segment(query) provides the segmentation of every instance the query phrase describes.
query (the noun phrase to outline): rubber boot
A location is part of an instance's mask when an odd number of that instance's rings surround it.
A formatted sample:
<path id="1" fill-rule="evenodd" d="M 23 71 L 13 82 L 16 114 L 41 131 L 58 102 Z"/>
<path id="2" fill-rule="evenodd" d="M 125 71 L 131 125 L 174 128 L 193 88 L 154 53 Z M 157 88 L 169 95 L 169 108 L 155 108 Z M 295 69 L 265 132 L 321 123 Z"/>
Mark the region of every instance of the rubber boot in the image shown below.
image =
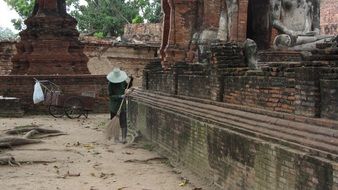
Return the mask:
<path id="1" fill-rule="evenodd" d="M 125 144 L 127 143 L 126 136 L 127 138 L 127 127 L 121 128 L 122 130 L 122 143 Z"/>

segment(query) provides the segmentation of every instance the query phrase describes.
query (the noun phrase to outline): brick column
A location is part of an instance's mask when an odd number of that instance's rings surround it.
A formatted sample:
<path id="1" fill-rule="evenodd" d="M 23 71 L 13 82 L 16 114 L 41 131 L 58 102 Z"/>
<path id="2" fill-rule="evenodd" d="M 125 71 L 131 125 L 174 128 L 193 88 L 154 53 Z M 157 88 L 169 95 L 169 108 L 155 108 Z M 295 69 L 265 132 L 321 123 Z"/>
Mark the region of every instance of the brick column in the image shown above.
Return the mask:
<path id="1" fill-rule="evenodd" d="M 239 0 L 238 11 L 237 35 L 237 40 L 235 41 L 244 41 L 246 40 L 247 32 L 247 18 L 248 4 L 248 0 Z"/>
<path id="2" fill-rule="evenodd" d="M 320 81 L 321 95 L 322 100 L 321 101 L 321 117 L 326 118 L 338 120 L 338 79 L 334 80 L 335 79 L 331 80 L 322 80 Z"/>
<path id="3" fill-rule="evenodd" d="M 224 84 L 223 82 L 224 78 L 222 74 L 219 70 L 217 66 L 218 65 L 212 65 L 210 77 L 211 87 L 210 92 L 211 90 L 211 100 L 217 101 L 221 102 L 223 99 Z"/>
<path id="4" fill-rule="evenodd" d="M 149 73 L 155 71 L 159 69 L 163 69 L 161 68 L 161 64 L 160 59 L 156 59 L 158 60 L 151 61 L 149 64 L 148 63 L 145 67 L 143 71 L 142 88 L 146 90 L 150 89 L 149 88 Z"/>
<path id="5" fill-rule="evenodd" d="M 295 95 L 295 114 L 310 117 L 319 117 L 320 115 L 320 80 L 319 82 L 320 76 L 320 67 L 316 67 L 312 66 L 310 67 L 304 67 L 296 68 L 295 71 L 296 75 L 295 80 L 296 87 L 295 85 L 296 90 Z"/>
<path id="6" fill-rule="evenodd" d="M 234 69 L 230 72 L 234 72 L 231 75 L 235 74 L 234 70 L 243 68 L 247 67 L 244 61 L 244 57 L 242 52 L 242 48 L 236 43 L 219 42 L 215 42 L 211 44 L 211 76 L 210 74 L 211 80 L 211 99 L 217 101 L 223 101 L 223 95 L 225 86 L 224 81 L 224 74 L 227 73 L 229 68 Z"/>
<path id="7" fill-rule="evenodd" d="M 163 58 L 162 64 L 167 68 L 176 62 L 184 61 L 186 57 L 186 52 L 188 51 L 191 40 L 197 14 L 197 0 L 171 0 L 169 5 L 171 10 L 170 13 L 170 28 L 167 45 L 164 51 L 165 55 L 164 60 Z"/>
<path id="8" fill-rule="evenodd" d="M 180 62 L 176 64 L 172 67 L 173 81 L 172 88 L 172 92 L 174 92 L 174 95 L 178 95 L 178 77 L 185 69 L 186 71 L 187 65 L 185 62 Z"/>

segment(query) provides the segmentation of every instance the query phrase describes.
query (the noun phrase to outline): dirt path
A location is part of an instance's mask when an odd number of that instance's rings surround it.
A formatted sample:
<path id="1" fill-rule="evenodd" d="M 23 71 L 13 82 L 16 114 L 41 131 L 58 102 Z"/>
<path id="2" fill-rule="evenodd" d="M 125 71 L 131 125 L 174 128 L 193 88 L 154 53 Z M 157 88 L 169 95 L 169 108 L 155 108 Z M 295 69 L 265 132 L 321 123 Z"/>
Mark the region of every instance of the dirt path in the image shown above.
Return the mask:
<path id="1" fill-rule="evenodd" d="M 43 143 L 16 147 L 12 150 L 6 150 L 6 153 L 10 153 L 15 157 L 17 161 L 30 161 L 34 163 L 24 163 L 20 167 L 4 166 L 0 166 L 0 182 L 1 190 L 50 190 L 54 189 L 67 190 L 156 190 L 196 190 L 201 189 L 202 185 L 199 181 L 187 172 L 177 172 L 177 169 L 170 167 L 167 160 L 152 151 L 140 148 L 134 148 L 127 145 L 116 144 L 106 141 L 103 136 L 103 127 L 105 122 L 108 122 L 106 115 L 90 115 L 89 119 L 81 119 L 75 120 L 65 119 L 55 119 L 50 116 L 33 116 L 15 119 L 0 118 L 0 130 L 10 129 L 16 126 L 20 126 L 34 124 L 40 125 L 46 128 L 53 128 L 68 133 L 68 135 L 44 138 Z M 180 186 L 185 182 L 185 178 L 189 179 L 190 183 Z"/>

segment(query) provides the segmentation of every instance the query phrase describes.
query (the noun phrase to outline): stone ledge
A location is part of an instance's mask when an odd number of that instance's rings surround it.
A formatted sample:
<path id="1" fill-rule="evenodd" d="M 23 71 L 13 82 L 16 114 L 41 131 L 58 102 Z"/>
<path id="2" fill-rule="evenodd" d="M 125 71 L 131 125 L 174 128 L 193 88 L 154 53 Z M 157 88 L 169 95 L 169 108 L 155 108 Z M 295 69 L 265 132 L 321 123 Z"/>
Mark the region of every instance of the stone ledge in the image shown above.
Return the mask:
<path id="1" fill-rule="evenodd" d="M 138 91 L 132 96 L 132 100 L 138 101 L 155 108 L 180 114 L 190 118 L 195 118 L 211 124 L 212 123 L 219 125 L 224 126 L 229 130 L 236 131 L 243 134 L 284 145 L 299 150 L 303 151 L 312 156 L 316 156 L 328 159 L 338 160 L 338 151 L 337 147 L 338 143 L 337 139 L 338 133 L 337 127 L 331 129 L 313 125 L 305 124 L 301 122 L 290 121 L 260 114 L 254 114 L 222 107 L 170 97 L 149 93 L 142 91 Z"/>
<path id="2" fill-rule="evenodd" d="M 266 115 L 272 117 L 298 122 L 314 125 L 331 129 L 337 129 L 338 131 L 338 121 L 328 119 L 320 118 L 312 118 L 291 114 L 280 112 L 272 111 L 264 109 L 251 107 L 240 105 L 232 104 L 204 99 L 192 97 L 184 96 L 170 95 L 162 92 L 148 91 L 147 91 L 155 94 L 177 98 L 184 100 L 192 101 L 206 104 L 213 105 L 225 108 L 243 111 L 251 113 Z"/>
<path id="3" fill-rule="evenodd" d="M 19 98 L 11 97 L 6 97 L 0 96 L 0 106 L 1 104 L 0 111 L 0 117 L 21 117 L 24 115 L 24 111 L 21 108 L 21 102 Z"/>

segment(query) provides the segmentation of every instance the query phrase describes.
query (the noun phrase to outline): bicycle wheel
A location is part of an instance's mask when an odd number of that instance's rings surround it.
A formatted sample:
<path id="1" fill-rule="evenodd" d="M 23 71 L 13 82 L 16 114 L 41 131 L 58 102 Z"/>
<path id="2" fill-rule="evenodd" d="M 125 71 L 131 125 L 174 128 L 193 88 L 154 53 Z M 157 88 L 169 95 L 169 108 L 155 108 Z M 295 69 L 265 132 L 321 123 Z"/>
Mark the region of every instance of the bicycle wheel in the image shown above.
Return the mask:
<path id="1" fill-rule="evenodd" d="M 57 118 L 59 118 L 63 117 L 64 113 L 64 111 L 63 107 L 60 106 L 50 105 L 48 109 L 49 111 L 49 115 L 50 113 L 53 117 Z"/>
<path id="2" fill-rule="evenodd" d="M 79 118 L 83 113 L 83 105 L 81 100 L 77 97 L 71 97 L 67 99 L 66 99 L 64 103 L 64 111 L 68 118 L 72 119 L 77 118 Z"/>

